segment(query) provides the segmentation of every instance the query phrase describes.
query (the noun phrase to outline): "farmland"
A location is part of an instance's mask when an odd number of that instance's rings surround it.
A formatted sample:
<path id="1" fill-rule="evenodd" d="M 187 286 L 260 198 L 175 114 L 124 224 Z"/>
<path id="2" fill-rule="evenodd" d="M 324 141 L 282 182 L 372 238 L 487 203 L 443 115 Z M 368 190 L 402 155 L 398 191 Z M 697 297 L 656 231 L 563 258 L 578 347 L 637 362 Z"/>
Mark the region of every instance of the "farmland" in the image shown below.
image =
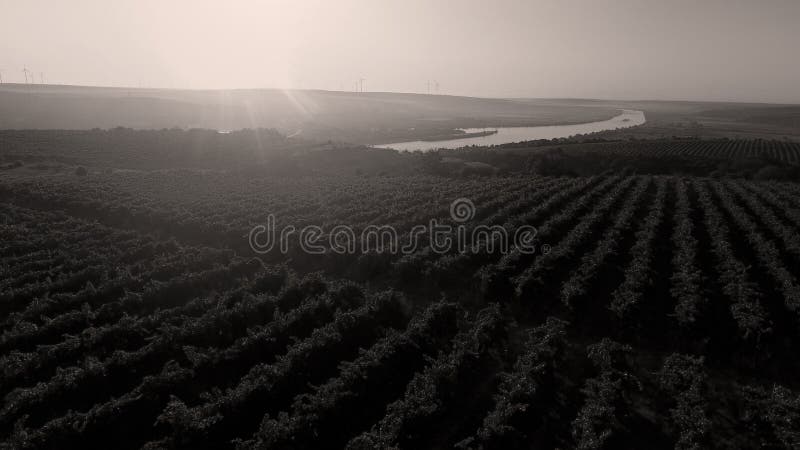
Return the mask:
<path id="1" fill-rule="evenodd" d="M 549 450 L 755 450 L 800 449 L 800 60 L 800 1 L 479 1 L 139 0 L 55 2 L 6 0 L 0 12 L 0 450 Z"/>
<path id="2" fill-rule="evenodd" d="M 0 194 L 1 389 L 0 434 L 12 448 L 539 448 L 793 448 L 800 445 L 800 385 L 797 379 L 800 344 L 800 188 L 794 182 L 719 170 L 721 163 L 758 159 L 789 173 L 798 163 L 797 143 L 751 140 L 575 141 L 453 151 L 423 155 L 287 140 L 277 133 L 215 135 L 195 132 L 114 130 L 62 132 L 6 131 Z M 476 208 L 466 227 L 499 226 L 510 233 L 526 225 L 535 227 L 537 252 L 491 252 L 486 241 L 469 242 L 477 251 L 436 251 L 426 238 L 412 252 L 308 253 L 298 246 L 265 254 L 254 252 L 246 236 L 271 213 L 280 225 L 365 228 L 373 224 L 391 226 L 408 243 L 415 225 L 434 220 L 455 225 L 449 206 L 457 198 L 469 198 Z M 586 155 L 601 154 L 614 161 L 659 161 L 654 165 L 604 167 L 591 173 L 550 174 L 554 147 L 573 173 Z M 489 176 L 444 170 L 444 156 L 492 163 L 498 170 Z M 142 154 L 154 142 L 173 142 Z"/>

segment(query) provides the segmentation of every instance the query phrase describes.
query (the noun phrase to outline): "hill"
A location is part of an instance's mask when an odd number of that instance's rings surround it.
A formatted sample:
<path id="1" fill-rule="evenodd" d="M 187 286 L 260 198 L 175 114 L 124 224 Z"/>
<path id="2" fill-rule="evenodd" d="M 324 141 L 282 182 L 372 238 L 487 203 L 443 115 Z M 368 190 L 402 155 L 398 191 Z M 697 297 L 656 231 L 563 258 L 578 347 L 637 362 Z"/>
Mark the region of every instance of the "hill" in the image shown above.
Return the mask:
<path id="1" fill-rule="evenodd" d="M 456 128 L 483 126 L 531 126 L 589 122 L 608 119 L 618 113 L 610 106 L 578 106 L 543 100 L 539 101 L 377 92 L 340 92 L 313 90 L 248 89 L 236 90 L 184 90 L 5 84 L 0 86 L 0 129 L 80 129 L 126 127 L 139 129 L 184 128 L 204 128 L 220 130 L 232 130 L 246 128 L 274 128 L 284 133 L 313 139 L 334 140 L 371 144 L 447 136 Z"/>

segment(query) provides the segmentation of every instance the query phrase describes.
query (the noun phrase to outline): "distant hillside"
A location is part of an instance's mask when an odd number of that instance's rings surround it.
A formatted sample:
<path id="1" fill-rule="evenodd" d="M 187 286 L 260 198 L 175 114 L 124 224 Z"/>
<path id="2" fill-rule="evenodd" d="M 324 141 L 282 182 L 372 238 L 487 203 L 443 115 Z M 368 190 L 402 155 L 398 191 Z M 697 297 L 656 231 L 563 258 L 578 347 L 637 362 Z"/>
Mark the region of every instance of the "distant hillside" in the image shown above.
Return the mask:
<path id="1" fill-rule="evenodd" d="M 79 129 L 124 127 L 137 128 L 206 128 L 224 130 L 247 128 L 275 128 L 288 134 L 298 133 L 309 138 L 341 140 L 363 143 L 377 143 L 444 135 L 459 127 L 490 126 L 545 125 L 588 122 L 608 119 L 618 113 L 614 108 L 604 105 L 581 106 L 544 100 L 489 99 L 453 96 L 370 92 L 364 93 L 309 90 L 178 90 L 6 84 L 0 86 L 0 129 Z"/>

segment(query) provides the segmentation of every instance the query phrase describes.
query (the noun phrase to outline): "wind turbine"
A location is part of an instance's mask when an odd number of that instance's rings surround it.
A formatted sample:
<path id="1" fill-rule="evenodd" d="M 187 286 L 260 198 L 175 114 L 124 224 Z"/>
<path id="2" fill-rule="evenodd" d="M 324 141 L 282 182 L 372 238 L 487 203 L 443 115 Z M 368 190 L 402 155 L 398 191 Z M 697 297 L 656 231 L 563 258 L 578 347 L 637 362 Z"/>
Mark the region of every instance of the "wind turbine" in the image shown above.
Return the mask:
<path id="1" fill-rule="evenodd" d="M 27 78 L 28 71 L 26 67 L 25 68 L 24 66 L 23 71 L 25 78 L 25 84 L 28 84 L 28 76 Z"/>
<path id="2" fill-rule="evenodd" d="M 40 84 L 44 84 L 43 77 L 43 72 L 40 72 Z"/>
<path id="3" fill-rule="evenodd" d="M 364 78 L 360 78 L 359 80 L 359 84 L 360 92 L 364 92 L 363 86 L 363 82 L 366 81 Z"/>
<path id="4" fill-rule="evenodd" d="M 434 80 L 434 90 L 437 95 L 439 90 L 439 85 L 438 81 Z"/>

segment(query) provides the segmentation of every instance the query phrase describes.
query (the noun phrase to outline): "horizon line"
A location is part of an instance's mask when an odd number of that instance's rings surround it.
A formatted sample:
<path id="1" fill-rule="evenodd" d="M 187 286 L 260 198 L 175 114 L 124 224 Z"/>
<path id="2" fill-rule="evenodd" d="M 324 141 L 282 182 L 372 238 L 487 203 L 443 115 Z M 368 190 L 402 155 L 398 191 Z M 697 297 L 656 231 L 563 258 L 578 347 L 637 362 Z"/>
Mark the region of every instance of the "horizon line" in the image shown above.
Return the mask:
<path id="1" fill-rule="evenodd" d="M 780 102 L 741 100 L 706 100 L 688 99 L 628 98 L 574 97 L 557 96 L 553 97 L 517 96 L 488 96 L 436 93 L 429 93 L 398 91 L 357 91 L 316 88 L 249 87 L 225 88 L 155 87 L 133 86 L 94 85 L 88 84 L 38 83 L 4 82 L 0 84 L 0 89 L 6 86 L 26 88 L 43 87 L 83 88 L 88 89 L 109 89 L 150 91 L 183 91 L 204 92 L 227 91 L 297 91 L 351 94 L 376 94 L 411 95 L 429 97 L 448 97 L 469 98 L 491 100 L 501 100 L 518 101 L 522 100 L 565 101 L 625 102 L 662 102 L 685 103 L 711 103 L 752 104 L 790 106 L 800 106 L 800 99 L 796 102 Z"/>

